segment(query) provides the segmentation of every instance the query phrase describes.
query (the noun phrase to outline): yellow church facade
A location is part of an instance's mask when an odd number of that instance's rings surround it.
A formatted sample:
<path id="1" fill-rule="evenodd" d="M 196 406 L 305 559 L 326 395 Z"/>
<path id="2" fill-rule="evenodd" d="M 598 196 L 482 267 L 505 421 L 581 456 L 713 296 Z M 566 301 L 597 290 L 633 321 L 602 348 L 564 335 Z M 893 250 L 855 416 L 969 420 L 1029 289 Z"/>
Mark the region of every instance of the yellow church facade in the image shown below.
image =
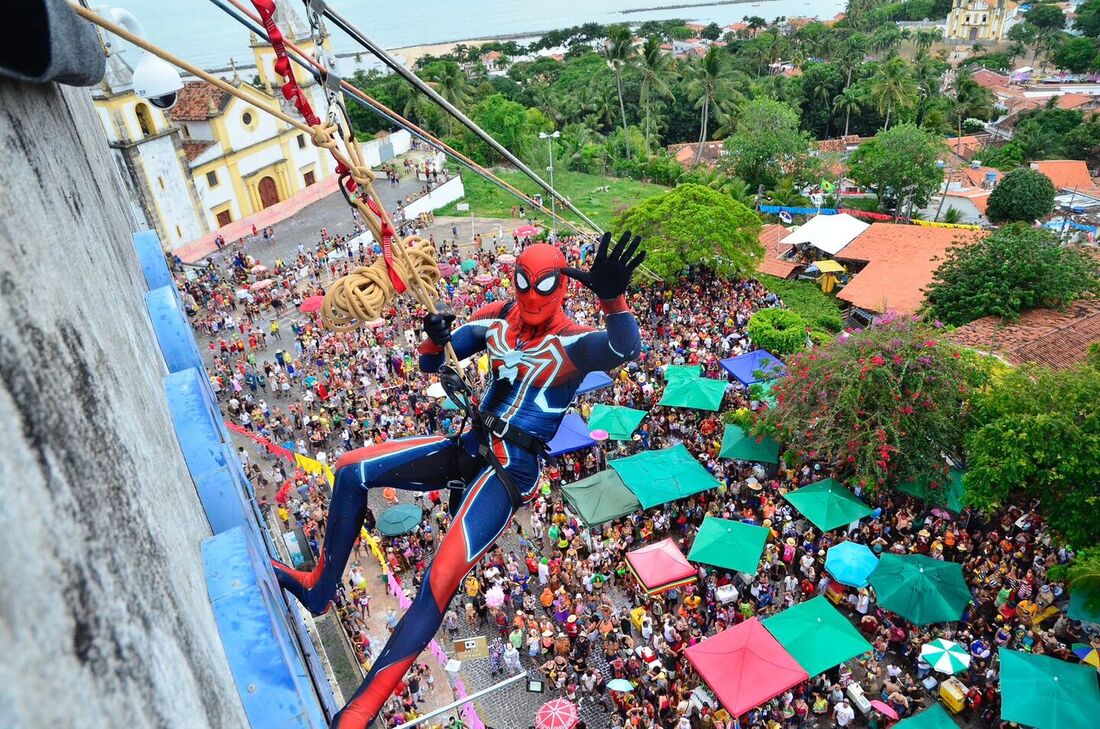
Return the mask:
<path id="1" fill-rule="evenodd" d="M 963 43 L 972 43 L 983 42 L 994 43 L 1001 40 L 1006 30 L 1005 23 L 1011 10 L 1005 0 L 953 0 L 952 7 L 948 16 L 945 36 L 948 42 Z"/>

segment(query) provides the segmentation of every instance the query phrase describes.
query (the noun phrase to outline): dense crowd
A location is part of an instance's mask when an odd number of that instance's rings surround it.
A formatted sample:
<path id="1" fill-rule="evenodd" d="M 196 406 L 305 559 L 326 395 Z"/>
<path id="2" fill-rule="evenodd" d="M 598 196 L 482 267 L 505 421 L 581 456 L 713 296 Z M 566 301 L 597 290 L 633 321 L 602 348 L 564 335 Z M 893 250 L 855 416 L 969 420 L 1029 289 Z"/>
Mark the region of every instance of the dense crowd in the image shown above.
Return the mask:
<path id="1" fill-rule="evenodd" d="M 864 716 L 854 709 L 845 689 L 853 680 L 904 717 L 922 709 L 933 695 L 930 667 L 918 659 L 919 646 L 938 636 L 952 638 L 968 648 L 973 661 L 959 679 L 969 688 L 963 718 L 973 726 L 1000 727 L 996 651 L 998 645 L 1070 659 L 1069 644 L 1091 638 L 1064 615 L 1068 594 L 1046 578 L 1047 569 L 1069 557 L 1048 539 L 1036 515 L 1017 506 L 996 515 L 935 511 L 901 493 L 862 494 L 876 510 L 850 534 L 841 529 L 821 534 L 782 498 L 783 493 L 833 474 L 826 463 L 779 469 L 717 458 L 724 425 L 720 413 L 658 406 L 667 365 L 700 365 L 706 377 L 725 378 L 717 361 L 752 349 L 745 327 L 753 312 L 780 302 L 753 279 L 730 283 L 699 274 L 671 285 L 651 283 L 629 295 L 644 336 L 641 359 L 614 373 L 611 388 L 582 397 L 574 406 L 585 418 L 596 401 L 648 410 L 634 438 L 547 460 L 539 496 L 515 523 L 507 547 L 495 546 L 470 575 L 443 620 L 448 638 L 473 629 L 491 636 L 488 658 L 493 675 L 534 669 L 570 700 L 601 704 L 611 727 L 721 727 L 886 726 L 889 720 L 875 710 Z M 197 328 L 209 337 L 212 381 L 229 418 L 280 445 L 332 464 L 344 451 L 402 436 L 455 431 L 461 416 L 425 392 L 432 382 L 415 367 L 420 311 L 405 299 L 397 300 L 380 326 L 347 333 L 330 333 L 296 307 L 322 292 L 322 284 L 378 254 L 357 237 L 323 235 L 320 244 L 265 272 L 239 250 L 180 284 Z M 685 648 L 753 616 L 766 617 L 815 595 L 826 595 L 848 614 L 874 648 L 871 653 L 826 672 L 736 719 L 694 690 L 701 682 L 684 656 Z M 823 570 L 826 551 L 844 538 L 868 545 L 877 553 L 921 554 L 962 563 L 975 599 L 959 622 L 919 627 L 877 607 L 872 590 L 840 587 Z M 719 488 L 589 529 L 563 504 L 558 486 L 594 474 L 610 457 L 682 443 L 719 482 Z M 649 598 L 626 567 L 626 551 L 668 536 L 688 552 L 698 527 L 707 514 L 745 521 L 771 530 L 756 577 L 700 567 L 697 582 Z M 452 274 L 441 283 L 442 298 L 461 320 L 487 302 L 509 297 L 509 259 L 525 242 L 501 234 L 463 251 L 444 240 L 437 245 L 440 260 Z M 278 461 L 273 469 L 242 456 L 261 493 L 276 492 L 271 508 L 282 529 L 301 528 L 316 555 L 325 528 L 327 485 Z M 409 589 L 414 589 L 448 525 L 446 495 L 431 492 L 417 498 L 425 517 L 415 533 L 382 540 L 387 564 Z M 364 665 L 376 650 L 366 630 L 373 590 L 359 566 L 353 566 L 337 599 L 337 610 Z M 390 726 L 413 717 L 431 672 L 419 663 L 402 684 L 385 714 Z M 567 300 L 567 312 L 580 324 L 601 325 L 592 297 L 582 293 Z M 766 407 L 738 385 L 729 385 L 720 411 Z M 559 241 L 572 265 L 582 264 L 590 249 L 569 238 Z M 487 369 L 474 357 L 466 364 L 468 376 L 483 384 Z M 631 692 L 610 691 L 607 684 L 618 677 L 635 684 Z M 391 609 L 385 621 L 391 629 L 399 617 Z M 374 530 L 375 515 L 368 512 L 365 529 Z M 356 558 L 370 559 L 361 545 Z"/>

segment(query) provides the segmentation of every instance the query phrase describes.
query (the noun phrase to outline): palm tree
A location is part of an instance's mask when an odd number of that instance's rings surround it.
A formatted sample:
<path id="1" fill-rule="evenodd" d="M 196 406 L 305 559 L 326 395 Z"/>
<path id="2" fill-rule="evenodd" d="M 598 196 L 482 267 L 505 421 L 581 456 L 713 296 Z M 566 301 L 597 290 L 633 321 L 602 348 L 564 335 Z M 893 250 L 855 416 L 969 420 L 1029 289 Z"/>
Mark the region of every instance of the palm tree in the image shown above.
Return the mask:
<path id="1" fill-rule="evenodd" d="M 845 116 L 844 137 L 849 135 L 850 116 L 854 111 L 857 115 L 862 111 L 864 100 L 861 94 L 853 86 L 845 89 L 833 99 L 833 109 L 835 113 L 843 112 Z"/>
<path id="2" fill-rule="evenodd" d="M 611 27 L 604 49 L 609 67 L 614 71 L 624 137 L 627 133 L 627 123 L 623 96 L 622 77 L 623 69 L 633 64 L 635 57 L 635 50 L 633 46 L 633 34 L 627 25 L 619 25 Z M 627 159 L 630 159 L 629 144 L 627 150 Z"/>
<path id="3" fill-rule="evenodd" d="M 433 74 L 430 80 L 430 85 L 446 100 L 456 107 L 464 106 L 469 99 L 467 79 L 461 68 L 455 62 L 447 62 L 442 65 L 440 69 Z M 448 114 L 447 119 L 448 133 L 453 131 L 453 118 Z"/>
<path id="4" fill-rule="evenodd" d="M 825 107 L 828 111 L 826 119 L 823 137 L 829 139 L 829 132 L 832 119 L 832 106 L 831 102 L 834 96 L 832 88 L 825 77 L 821 74 L 816 77 L 816 84 L 809 88 L 804 89 L 807 100 L 819 103 Z"/>
<path id="5" fill-rule="evenodd" d="M 918 56 L 922 55 L 928 51 L 934 44 L 942 40 L 942 30 L 934 28 L 932 29 L 924 29 L 918 30 L 915 36 L 915 40 Z"/>
<path id="6" fill-rule="evenodd" d="M 645 111 L 645 148 L 648 155 L 650 148 L 650 138 L 652 111 L 652 98 L 654 94 L 666 97 L 671 96 L 671 91 L 665 78 L 670 72 L 670 58 L 661 48 L 661 37 L 656 35 L 648 37 L 641 53 L 641 63 L 642 79 L 640 91 L 640 101 Z"/>
<path id="7" fill-rule="evenodd" d="M 718 107 L 724 106 L 732 95 L 731 85 L 725 74 L 725 55 L 719 47 L 711 46 L 704 57 L 695 65 L 689 66 L 687 70 L 688 78 L 687 90 L 689 94 L 697 99 L 695 106 L 701 110 L 700 134 L 695 162 L 699 164 L 707 137 L 712 106 L 718 111 Z"/>
<path id="8" fill-rule="evenodd" d="M 808 200 L 801 193 L 790 178 L 784 178 L 779 180 L 774 188 L 767 191 L 767 196 L 773 204 L 785 207 L 796 207 L 803 204 Z"/>
<path id="9" fill-rule="evenodd" d="M 897 109 L 910 109 L 914 104 L 913 97 L 917 94 L 917 89 L 904 60 L 899 57 L 894 57 L 882 64 L 872 80 L 872 91 L 879 113 L 885 115 L 884 129 L 888 129 L 892 114 Z"/>
<path id="10" fill-rule="evenodd" d="M 991 92 L 978 84 L 969 73 L 959 72 L 954 80 L 953 87 L 953 92 L 949 98 L 952 105 L 952 110 L 956 116 L 958 132 L 956 153 L 961 157 L 962 153 L 963 119 L 971 116 L 987 114 L 992 102 Z"/>
<path id="11" fill-rule="evenodd" d="M 863 63 L 866 54 L 870 46 L 870 38 L 864 33 L 853 33 L 845 42 L 840 54 L 840 65 L 846 71 L 845 90 L 851 85 L 852 77 L 854 70 Z"/>

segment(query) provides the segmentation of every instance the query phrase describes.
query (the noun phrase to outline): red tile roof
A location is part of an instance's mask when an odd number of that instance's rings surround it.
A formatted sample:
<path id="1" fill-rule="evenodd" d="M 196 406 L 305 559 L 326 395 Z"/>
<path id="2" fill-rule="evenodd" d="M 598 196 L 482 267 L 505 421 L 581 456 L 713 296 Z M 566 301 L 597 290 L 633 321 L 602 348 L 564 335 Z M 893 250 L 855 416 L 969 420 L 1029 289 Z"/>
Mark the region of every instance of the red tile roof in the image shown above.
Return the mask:
<path id="1" fill-rule="evenodd" d="M 169 112 L 171 117 L 175 121 L 205 121 L 220 114 L 232 96 L 217 87 L 202 81 L 191 81 L 184 84 L 183 88 L 179 92 L 179 96 L 176 106 Z"/>
<path id="2" fill-rule="evenodd" d="M 1017 365 L 1031 363 L 1059 369 L 1073 366 L 1084 359 L 1090 345 L 1100 341 L 1100 299 L 1089 299 L 1075 302 L 1062 311 L 1041 309 L 1024 312 L 1016 322 L 1005 322 L 999 317 L 985 317 L 960 327 L 948 335 L 952 341 L 982 351 L 993 349 L 994 353 L 1010 364 Z"/>
<path id="3" fill-rule="evenodd" d="M 681 165 L 688 166 L 694 166 L 699 143 L 679 143 L 666 146 L 667 151 L 674 156 Z M 700 163 L 711 167 L 724 152 L 724 141 L 709 141 L 704 143 Z"/>
<path id="4" fill-rule="evenodd" d="M 756 272 L 767 274 L 781 278 L 786 278 L 802 266 L 801 264 L 783 259 L 779 257 L 790 250 L 792 246 L 779 243 L 790 233 L 783 225 L 769 224 L 764 226 L 758 237 L 765 250 L 764 258 L 757 267 Z"/>
<path id="5" fill-rule="evenodd" d="M 1084 160 L 1045 160 L 1031 163 L 1031 167 L 1047 176 L 1058 190 L 1091 189 L 1096 186 Z"/>
<path id="6" fill-rule="evenodd" d="M 959 156 L 966 160 L 971 160 L 981 147 L 992 136 L 986 133 L 981 135 L 972 135 L 960 137 L 951 137 L 946 140 L 947 146 L 951 153 Z"/>
<path id="7" fill-rule="evenodd" d="M 1010 78 L 1006 76 L 987 69 L 982 68 L 972 73 L 973 80 L 981 86 L 987 88 L 991 88 L 1007 86 L 1010 82 Z"/>
<path id="8" fill-rule="evenodd" d="M 839 253 L 838 259 L 868 262 L 836 296 L 866 311 L 883 312 L 916 313 L 924 302 L 924 290 L 931 282 L 934 274 L 945 257 L 947 250 L 956 245 L 969 243 L 985 232 L 884 223 L 874 223 Z"/>
<path id="9" fill-rule="evenodd" d="M 192 140 L 190 141 L 184 141 L 182 145 L 187 161 L 191 162 L 216 143 L 212 141 Z"/>

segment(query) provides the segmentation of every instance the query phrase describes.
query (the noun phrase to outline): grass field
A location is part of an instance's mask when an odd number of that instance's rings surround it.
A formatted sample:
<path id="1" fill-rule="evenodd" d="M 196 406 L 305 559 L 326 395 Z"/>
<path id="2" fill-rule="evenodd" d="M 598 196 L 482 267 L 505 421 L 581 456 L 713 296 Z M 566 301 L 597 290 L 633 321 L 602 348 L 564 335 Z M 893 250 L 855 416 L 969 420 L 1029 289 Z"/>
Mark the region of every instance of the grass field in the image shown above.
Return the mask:
<path id="1" fill-rule="evenodd" d="M 610 228 L 612 219 L 624 209 L 667 190 L 662 186 L 629 180 L 566 171 L 555 174 L 554 187 L 578 208 L 605 229 Z M 462 202 L 470 203 L 471 211 L 458 212 L 453 203 L 438 211 L 436 215 L 473 215 L 479 217 L 511 218 L 511 207 L 521 204 L 514 196 L 479 176 L 466 171 L 462 176 L 466 195 Z M 530 195 L 541 191 L 536 185 L 519 172 L 497 169 L 496 174 L 510 184 Z M 580 222 L 575 215 L 567 211 L 562 216 Z M 549 194 L 543 193 L 544 205 L 550 208 Z M 600 189 L 605 186 L 611 188 L 606 193 Z"/>

